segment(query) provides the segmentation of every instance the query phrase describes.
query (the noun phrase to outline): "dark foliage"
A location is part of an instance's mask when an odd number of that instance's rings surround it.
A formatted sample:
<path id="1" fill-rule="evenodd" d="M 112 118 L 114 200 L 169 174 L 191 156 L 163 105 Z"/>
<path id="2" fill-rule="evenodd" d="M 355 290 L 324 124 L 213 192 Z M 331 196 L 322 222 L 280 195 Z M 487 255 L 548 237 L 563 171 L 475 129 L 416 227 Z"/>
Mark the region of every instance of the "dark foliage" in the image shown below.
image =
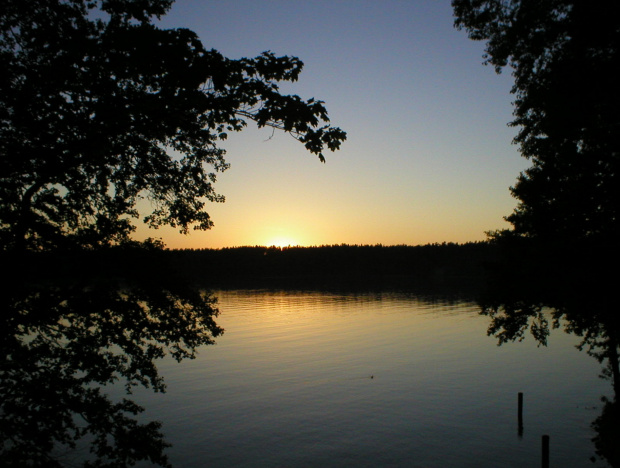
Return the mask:
<path id="1" fill-rule="evenodd" d="M 498 261 L 488 266 L 488 282 L 485 296 L 481 302 L 483 312 L 492 318 L 488 333 L 498 336 L 500 344 L 504 342 L 523 339 L 528 329 L 541 344 L 545 344 L 550 330 L 549 318 L 556 327 L 563 319 L 567 330 L 585 338 L 581 346 L 588 347 L 594 356 L 603 360 L 608 354 L 597 355 L 596 348 L 601 344 L 596 340 L 617 344 L 606 352 L 614 354 L 618 346 L 617 338 L 620 334 L 620 318 L 616 312 L 615 290 L 617 279 L 613 271 L 602 271 L 598 269 L 601 256 L 615 256 L 614 251 L 607 251 L 597 243 L 580 242 L 574 244 L 574 250 L 567 249 L 567 244 L 542 243 L 534 239 L 504 237 L 496 241 Z M 620 392 L 620 379 L 617 383 Z"/>
<path id="2" fill-rule="evenodd" d="M 514 77 L 514 120 L 511 124 L 519 129 L 515 141 L 532 166 L 521 174 L 511 192 L 519 202 L 513 213 L 505 218 L 513 225 L 512 230 L 491 233 L 501 259 L 491 272 L 492 284 L 481 303 L 482 313 L 490 317 L 489 334 L 497 337 L 499 344 L 524 339 L 528 331 L 543 346 L 552 329 L 564 325 L 566 331 L 582 337 L 580 347 L 606 366 L 602 374 L 612 380 L 615 398 L 593 426 L 599 433 L 595 441 L 598 453 L 615 466 L 618 458 L 608 443 L 617 433 L 617 403 L 620 392 L 619 342 L 620 320 L 616 310 L 617 265 L 620 260 L 618 211 L 620 196 L 620 95 L 617 84 L 620 79 L 620 3 L 614 0 L 586 1 L 561 0 L 452 0 L 456 27 L 466 29 L 471 39 L 486 41 L 485 63 L 494 66 L 497 72 L 509 67 Z"/>
<path id="3" fill-rule="evenodd" d="M 114 279 L 94 276 L 87 270 L 81 269 L 59 276 L 54 268 L 32 276 L 34 281 L 24 281 L 23 270 L 37 266 L 23 257 L 18 265 L 8 263 L 5 256 L 4 262 L 16 275 L 3 281 L 0 293 L 0 323 L 2 331 L 0 349 L 0 466 L 73 466 L 77 463 L 87 467 L 108 467 L 131 466 L 140 459 L 155 465 L 169 466 L 164 450 L 169 445 L 164 441 L 159 422 L 140 422 L 136 417 L 144 410 L 128 398 L 115 402 L 106 394 L 105 385 L 123 384 L 128 394 L 136 386 L 150 387 L 157 392 L 165 392 L 165 384 L 156 367 L 156 361 L 168 354 L 177 360 L 193 358 L 200 346 L 211 344 L 223 331 L 213 320 L 218 313 L 213 296 L 164 275 L 132 277 L 130 273 L 122 277 L 117 273 Z M 90 455 L 76 456 L 75 448 L 90 450 Z"/>
<path id="4" fill-rule="evenodd" d="M 484 242 L 457 244 L 448 243 L 417 246 L 347 245 L 337 245 L 314 247 L 239 247 L 235 248 L 171 251 L 167 253 L 170 263 L 180 270 L 189 273 L 191 277 L 205 281 L 211 285 L 225 286 L 243 281 L 262 281 L 287 280 L 322 286 L 339 283 L 377 285 L 393 283 L 399 280 L 404 285 L 418 283 L 442 286 L 450 284 L 464 288 L 480 281 L 484 276 L 485 264 L 495 261 L 496 247 Z"/>
<path id="5" fill-rule="evenodd" d="M 225 200 L 213 188 L 217 172 L 227 169 L 223 150 L 218 145 L 229 133 L 242 130 L 248 120 L 288 132 L 324 162 L 323 149 L 337 150 L 346 133 L 328 124 L 327 111 L 321 101 L 280 94 L 277 82 L 296 80 L 304 65 L 297 57 L 278 57 L 269 51 L 251 59 L 232 60 L 204 47 L 194 32 L 186 29 L 159 29 L 150 20 L 166 13 L 172 2 L 168 0 L 28 0 L 3 0 L 0 4 L 0 164 L 0 244 L 3 249 L 48 249 L 71 246 L 96 247 L 126 241 L 134 228 L 132 219 L 144 214 L 144 221 L 152 227 L 171 225 L 184 233 L 191 229 L 209 229 L 213 223 L 205 210 L 206 203 Z M 150 213 L 139 213 L 137 205 L 143 199 L 142 208 L 150 203 Z"/>
<path id="6" fill-rule="evenodd" d="M 620 317 L 617 312 L 617 276 L 615 271 L 600 270 L 601 259 L 618 258 L 612 247 L 591 240 L 568 243 L 542 242 L 538 239 L 509 236 L 500 236 L 495 242 L 500 260 L 489 268 L 489 281 L 480 301 L 481 313 L 489 317 L 488 334 L 497 337 L 499 346 L 508 342 L 525 340 L 528 333 L 541 345 L 547 346 L 547 340 L 552 330 L 563 327 L 564 331 L 580 337 L 579 349 L 585 351 L 603 365 L 601 377 L 611 380 L 614 398 L 606 402 L 602 414 L 591 424 L 597 435 L 594 439 L 597 455 L 605 460 L 612 466 L 618 466 L 617 436 L 620 423 L 617 407 L 620 390 Z"/>
<path id="7" fill-rule="evenodd" d="M 604 405 L 602 413 L 593 423 L 591 427 L 595 430 L 596 434 L 593 440 L 595 444 L 597 454 L 608 462 L 610 466 L 615 468 L 620 467 L 620 446 L 617 441 L 620 440 L 620 410 L 618 402 L 614 402 L 604 399 Z"/>
<path id="8" fill-rule="evenodd" d="M 466 28 L 471 39 L 486 41 L 486 63 L 493 65 L 498 72 L 505 67 L 511 68 L 515 80 L 512 91 L 515 96 L 515 119 L 511 124 L 520 130 L 515 139 L 523 156 L 531 160 L 532 166 L 520 175 L 511 192 L 520 202 L 514 212 L 506 218 L 513 226 L 514 234 L 550 241 L 572 242 L 585 239 L 595 239 L 599 242 L 615 243 L 620 233 L 618 211 L 620 196 L 620 92 L 617 84 L 620 79 L 620 3 L 615 0 L 585 1 L 561 0 L 453 0 L 457 28 Z"/>
<path id="9" fill-rule="evenodd" d="M 296 57 L 279 57 L 268 51 L 254 58 L 230 59 L 204 47 L 194 32 L 184 29 L 161 30 L 151 21 L 168 12 L 171 0 L 5 0 L 0 5 L 0 261 L 10 276 L 0 287 L 0 466 L 56 466 L 81 464 L 88 467 L 132 466 L 139 461 L 168 467 L 160 422 L 141 423 L 137 417 L 144 409 L 127 399 L 112 402 L 103 387 L 120 381 L 129 393 L 137 385 L 166 390 L 155 363 L 167 354 L 178 360 L 193 357 L 200 346 L 210 344 L 223 331 L 215 322 L 215 299 L 202 289 L 190 287 L 190 280 L 165 261 L 159 241 L 131 242 L 135 218 L 141 217 L 153 229 L 167 224 L 184 232 L 213 226 L 205 204 L 225 200 L 213 188 L 217 173 L 228 168 L 220 143 L 231 133 L 242 130 L 248 121 L 288 132 L 324 163 L 324 149 L 336 151 L 347 135 L 330 124 L 322 101 L 280 94 L 278 83 L 297 80 L 304 64 Z M 86 447 L 90 456 L 73 459 L 65 454 Z"/>

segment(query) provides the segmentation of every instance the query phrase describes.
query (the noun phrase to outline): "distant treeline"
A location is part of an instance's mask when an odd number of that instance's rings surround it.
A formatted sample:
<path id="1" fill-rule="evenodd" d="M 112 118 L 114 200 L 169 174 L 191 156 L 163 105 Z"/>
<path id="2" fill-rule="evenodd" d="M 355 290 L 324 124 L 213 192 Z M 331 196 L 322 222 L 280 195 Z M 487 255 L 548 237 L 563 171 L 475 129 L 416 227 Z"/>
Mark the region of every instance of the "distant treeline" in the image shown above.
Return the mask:
<path id="1" fill-rule="evenodd" d="M 403 277 L 435 282 L 482 278 L 487 264 L 494 262 L 497 257 L 497 247 L 486 242 L 474 242 L 464 244 L 446 243 L 417 246 L 349 245 L 330 245 L 314 247 L 266 247 L 262 246 L 191 250 L 167 250 L 171 264 L 194 277 L 216 282 L 240 279 L 284 279 L 288 278 L 324 280 L 334 279 L 355 280 Z"/>
<path id="2" fill-rule="evenodd" d="M 166 277 L 192 281 L 212 287 L 232 287 L 242 285 L 277 284 L 282 285 L 286 282 L 308 285 L 335 283 L 376 284 L 398 281 L 410 284 L 461 285 L 479 283 L 485 276 L 486 266 L 494 263 L 498 257 L 498 246 L 485 242 L 473 242 L 464 244 L 441 243 L 416 246 L 398 245 L 394 246 L 372 245 L 329 245 L 313 247 L 274 247 L 254 246 L 214 249 L 186 249 L 176 250 L 140 247 L 136 244 L 94 251 L 82 251 L 29 254 L 13 264 L 13 270 L 20 270 L 29 277 L 78 279 L 83 275 L 154 278 Z"/>

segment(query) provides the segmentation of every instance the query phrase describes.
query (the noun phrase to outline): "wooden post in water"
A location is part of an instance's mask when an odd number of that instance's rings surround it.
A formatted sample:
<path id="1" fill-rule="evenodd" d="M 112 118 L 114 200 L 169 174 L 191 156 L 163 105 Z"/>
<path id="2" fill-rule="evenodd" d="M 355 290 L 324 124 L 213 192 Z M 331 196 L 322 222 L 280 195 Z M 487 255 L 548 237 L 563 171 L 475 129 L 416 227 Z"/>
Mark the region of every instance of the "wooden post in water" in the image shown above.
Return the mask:
<path id="1" fill-rule="evenodd" d="M 519 391 L 518 396 L 518 435 L 521 436 L 523 435 L 523 393 Z"/>
<path id="2" fill-rule="evenodd" d="M 549 436 L 547 435 L 543 435 L 542 438 L 542 468 L 549 468 Z"/>

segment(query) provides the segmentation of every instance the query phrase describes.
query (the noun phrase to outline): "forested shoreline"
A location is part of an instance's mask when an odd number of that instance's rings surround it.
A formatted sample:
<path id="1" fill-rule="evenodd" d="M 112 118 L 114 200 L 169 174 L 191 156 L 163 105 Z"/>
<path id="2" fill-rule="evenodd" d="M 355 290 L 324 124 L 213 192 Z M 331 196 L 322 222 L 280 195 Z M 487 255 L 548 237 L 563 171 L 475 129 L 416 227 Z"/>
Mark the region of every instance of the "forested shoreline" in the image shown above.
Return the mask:
<path id="1" fill-rule="evenodd" d="M 415 246 L 401 245 L 390 246 L 378 245 L 329 245 L 313 247 L 267 247 L 263 246 L 192 250 L 170 250 L 167 254 L 174 265 L 195 277 L 216 279 L 221 278 L 283 278 L 287 277 L 304 278 L 316 277 L 321 278 L 352 278 L 402 276 L 440 280 L 458 277 L 479 277 L 483 272 L 485 264 L 496 259 L 496 248 L 489 243 L 478 242 L 464 244 L 446 243 Z"/>
<path id="2" fill-rule="evenodd" d="M 284 247 L 248 246 L 217 249 L 175 249 L 145 248 L 142 244 L 118 246 L 100 250 L 32 253 L 12 259 L 14 263 L 43 279 L 50 277 L 72 280 L 85 274 L 106 277 L 167 277 L 215 288 L 271 286 L 320 287 L 334 284 L 367 286 L 391 284 L 436 286 L 441 287 L 456 286 L 464 288 L 480 284 L 485 278 L 488 267 L 496 262 L 500 255 L 498 246 L 488 242 L 440 243 L 414 246 L 404 245 L 329 245 L 309 247 Z"/>

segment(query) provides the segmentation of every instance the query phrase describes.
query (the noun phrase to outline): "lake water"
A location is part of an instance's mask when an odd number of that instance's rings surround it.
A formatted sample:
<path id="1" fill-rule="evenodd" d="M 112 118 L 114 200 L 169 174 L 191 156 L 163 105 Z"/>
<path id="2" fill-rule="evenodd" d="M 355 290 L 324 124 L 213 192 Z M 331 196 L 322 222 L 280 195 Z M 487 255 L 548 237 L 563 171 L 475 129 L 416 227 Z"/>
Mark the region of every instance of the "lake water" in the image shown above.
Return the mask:
<path id="1" fill-rule="evenodd" d="M 169 387 L 166 395 L 139 391 L 135 400 L 147 407 L 146 418 L 162 420 L 167 440 L 174 445 L 168 450 L 173 464 L 179 467 L 378 467 L 540 467 L 541 435 L 550 435 L 551 467 L 606 466 L 589 460 L 594 454 L 590 424 L 601 413 L 601 395 L 611 396 L 611 383 L 598 378 L 601 366 L 592 358 L 574 348 L 579 339 L 557 330 L 552 333 L 547 347 L 538 347 L 532 338 L 498 347 L 495 338 L 485 336 L 489 318 L 480 315 L 476 303 L 425 298 L 405 293 L 373 293 L 353 294 L 293 291 L 241 290 L 217 292 L 221 314 L 217 322 L 227 330 L 215 345 L 202 348 L 196 361 L 164 361 L 159 368 Z M 520 437 L 517 425 L 517 392 L 524 392 L 524 431 Z"/>

